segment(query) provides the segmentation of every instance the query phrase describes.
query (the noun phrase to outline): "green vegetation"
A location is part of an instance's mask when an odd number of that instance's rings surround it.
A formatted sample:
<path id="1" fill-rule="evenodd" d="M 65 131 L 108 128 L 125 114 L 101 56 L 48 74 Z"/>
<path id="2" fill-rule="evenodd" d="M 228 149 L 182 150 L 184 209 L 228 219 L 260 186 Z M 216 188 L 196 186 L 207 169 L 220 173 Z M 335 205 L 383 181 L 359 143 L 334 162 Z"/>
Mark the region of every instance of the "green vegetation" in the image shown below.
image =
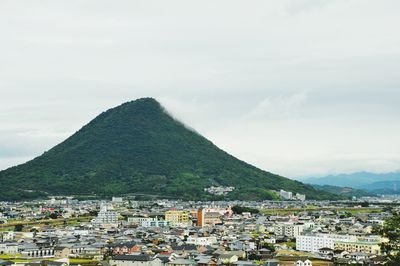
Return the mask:
<path id="1" fill-rule="evenodd" d="M 232 207 L 232 211 L 236 214 L 242 214 L 244 212 L 248 212 L 252 214 L 256 214 L 259 213 L 259 210 L 257 209 L 235 205 L 235 206 Z"/>
<path id="2" fill-rule="evenodd" d="M 150 97 L 130 102 L 104 112 L 62 143 L 29 162 L 0 172 L 0 182 L 5 191 L 0 194 L 0 200 L 16 200 L 56 195 L 98 196 L 105 197 L 116 195 L 136 193 L 188 199 L 221 199 L 221 197 L 208 194 L 203 189 L 213 185 L 237 187 L 226 198 L 233 199 L 276 199 L 276 195 L 271 190 L 283 189 L 304 194 L 310 199 L 334 199 L 338 197 L 333 194 L 320 191 L 310 186 L 259 169 L 235 158 L 217 147 L 211 142 L 168 115 L 158 102 Z"/>
<path id="3" fill-rule="evenodd" d="M 392 266 L 400 265 L 400 213 L 394 213 L 393 217 L 392 217 L 385 221 L 385 223 L 380 233 L 385 237 L 389 238 L 389 242 L 382 244 L 382 251 L 386 253 L 386 256 L 388 260 L 386 265 Z"/>
<path id="4" fill-rule="evenodd" d="M 355 197 L 359 198 L 360 197 L 371 196 L 375 196 L 375 194 L 370 192 L 365 191 L 360 189 L 356 189 L 348 187 L 343 187 L 327 185 L 312 185 L 314 188 L 325 191 L 331 193 L 340 195 L 349 198 Z"/>

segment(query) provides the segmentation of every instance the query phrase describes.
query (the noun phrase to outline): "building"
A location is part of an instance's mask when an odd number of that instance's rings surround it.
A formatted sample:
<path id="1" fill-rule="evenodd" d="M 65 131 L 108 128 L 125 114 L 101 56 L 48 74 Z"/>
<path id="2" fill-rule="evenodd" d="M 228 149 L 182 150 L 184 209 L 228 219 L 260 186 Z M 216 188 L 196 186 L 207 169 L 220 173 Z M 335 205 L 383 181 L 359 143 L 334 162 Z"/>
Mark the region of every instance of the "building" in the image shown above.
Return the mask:
<path id="1" fill-rule="evenodd" d="M 204 224 L 206 225 L 213 226 L 217 224 L 221 223 L 221 214 L 219 212 L 213 211 L 208 211 L 204 213 Z"/>
<path id="2" fill-rule="evenodd" d="M 5 232 L 0 232 L 0 242 L 3 242 L 10 241 L 14 240 L 15 236 L 15 233 L 12 231 L 3 231 Z"/>
<path id="3" fill-rule="evenodd" d="M 123 203 L 123 198 L 121 197 L 112 197 L 112 202 L 115 203 Z"/>
<path id="4" fill-rule="evenodd" d="M 226 195 L 230 192 L 234 191 L 235 189 L 235 187 L 230 187 L 216 186 L 212 186 L 208 188 L 206 188 L 203 190 L 211 194 L 218 195 Z"/>
<path id="5" fill-rule="evenodd" d="M 205 224 L 205 216 L 204 209 L 200 208 L 199 210 L 198 208 L 197 215 L 197 226 L 199 227 L 203 227 Z"/>
<path id="6" fill-rule="evenodd" d="M 335 241 L 334 246 L 335 250 L 342 250 L 346 251 L 350 253 L 363 253 L 379 255 L 381 254 L 381 250 L 380 246 L 384 239 L 375 236 L 371 236 L 369 237 L 361 237 L 357 238 L 357 241 Z"/>
<path id="7" fill-rule="evenodd" d="M 128 220 L 127 218 L 128 223 L 136 225 L 141 225 L 141 223 L 145 221 L 149 221 L 149 219 L 151 220 L 154 218 L 144 217 L 128 217 Z"/>
<path id="8" fill-rule="evenodd" d="M 96 218 L 92 220 L 92 224 L 99 226 L 102 225 L 117 225 L 118 223 L 118 213 L 114 211 L 110 210 L 109 211 L 106 207 L 102 207 Z"/>
<path id="9" fill-rule="evenodd" d="M 128 241 L 130 242 L 125 242 L 113 244 L 109 245 L 109 249 L 110 249 L 112 254 L 115 255 L 121 255 L 128 254 L 137 253 L 141 251 L 140 247 L 137 243 L 133 241 Z"/>
<path id="10" fill-rule="evenodd" d="M 128 223 L 137 225 L 143 227 L 165 227 L 170 226 L 170 222 L 168 221 L 163 220 L 159 220 L 158 217 L 153 218 L 151 217 L 128 217 Z"/>
<path id="11" fill-rule="evenodd" d="M 308 260 L 302 261 L 303 260 L 298 260 L 295 262 L 295 266 L 311 266 L 313 265 L 311 261 L 307 259 Z"/>
<path id="12" fill-rule="evenodd" d="M 355 252 L 359 252 L 380 255 L 380 244 L 385 240 L 378 236 L 358 237 L 354 235 L 323 234 L 318 234 L 316 235 L 301 235 L 296 238 L 296 249 L 300 251 L 317 252 L 324 248 L 327 248 L 337 250 L 343 250 L 351 253 Z"/>
<path id="13" fill-rule="evenodd" d="M 120 255 L 116 256 L 111 259 L 110 258 L 109 264 L 112 266 L 163 266 L 163 265 L 162 261 L 158 258 L 153 258 L 148 255 L 144 254 L 141 254 L 137 255 Z"/>
<path id="14" fill-rule="evenodd" d="M 281 189 L 279 193 L 279 194 L 282 199 L 291 200 L 293 197 L 293 193 L 291 192 L 286 191 Z"/>
<path id="15" fill-rule="evenodd" d="M 279 223 L 274 226 L 274 231 L 275 235 L 280 236 L 285 236 L 289 237 L 294 238 L 298 236 L 303 233 L 305 225 L 303 224 L 283 223 Z"/>
<path id="16" fill-rule="evenodd" d="M 17 254 L 18 252 L 18 244 L 16 243 L 0 243 L 0 254 Z"/>
<path id="17" fill-rule="evenodd" d="M 177 210 L 170 210 L 165 212 L 165 220 L 169 222 L 170 222 L 171 226 L 186 226 L 191 224 L 191 222 L 189 218 L 189 211 Z"/>
<path id="18" fill-rule="evenodd" d="M 163 220 L 159 220 L 156 218 L 148 218 L 148 220 L 142 221 L 140 225 L 143 227 L 166 227 L 170 226 L 170 222 L 168 221 Z"/>
<path id="19" fill-rule="evenodd" d="M 319 250 L 323 248 L 327 248 L 334 249 L 334 245 L 335 241 L 357 241 L 357 237 L 352 235 L 325 234 L 317 234 L 315 235 L 300 235 L 296 237 L 296 249 L 300 251 L 302 251 L 318 253 Z"/>
<path id="20" fill-rule="evenodd" d="M 187 239 L 186 243 L 189 244 L 191 244 L 199 246 L 203 246 L 212 245 L 217 243 L 217 238 L 213 236 L 207 237 L 201 237 L 189 236 Z"/>
<path id="21" fill-rule="evenodd" d="M 193 217 L 197 218 L 197 226 L 200 227 L 209 226 L 213 226 L 216 224 L 222 223 L 221 222 L 221 213 L 215 210 L 209 209 L 205 209 L 201 208 L 196 211 L 192 213 Z"/>
<path id="22" fill-rule="evenodd" d="M 304 201 L 306 200 L 306 195 L 302 194 L 296 193 L 295 197 L 297 200 Z"/>

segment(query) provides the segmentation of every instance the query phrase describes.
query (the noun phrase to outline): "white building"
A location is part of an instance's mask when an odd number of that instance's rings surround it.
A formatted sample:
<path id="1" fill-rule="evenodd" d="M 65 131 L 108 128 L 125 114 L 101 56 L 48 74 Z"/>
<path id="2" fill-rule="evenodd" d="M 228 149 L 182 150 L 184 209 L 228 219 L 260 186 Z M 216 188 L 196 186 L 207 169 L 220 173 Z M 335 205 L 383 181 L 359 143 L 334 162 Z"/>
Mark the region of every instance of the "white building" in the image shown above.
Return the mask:
<path id="1" fill-rule="evenodd" d="M 155 218 L 143 217 L 128 217 L 128 220 L 127 218 L 128 223 L 136 225 L 141 225 L 141 223 L 147 221 L 152 220 Z"/>
<path id="2" fill-rule="evenodd" d="M 123 203 L 123 198 L 121 197 L 112 197 L 112 202 L 115 203 Z"/>
<path id="3" fill-rule="evenodd" d="M 274 226 L 274 231 L 275 235 L 280 236 L 287 236 L 293 238 L 297 237 L 298 236 L 304 231 L 305 225 L 303 224 L 283 223 L 279 223 Z"/>
<path id="4" fill-rule="evenodd" d="M 215 237 L 201 237 L 189 236 L 187 239 L 187 244 L 192 244 L 201 246 L 212 245 L 217 243 L 217 238 Z"/>
<path id="5" fill-rule="evenodd" d="M 158 258 L 153 258 L 147 255 L 143 254 L 138 254 L 140 255 L 122 255 L 116 256 L 111 259 L 110 258 L 109 264 L 112 266 L 162 266 L 163 262 Z"/>
<path id="6" fill-rule="evenodd" d="M 143 227 L 166 227 L 170 226 L 170 222 L 168 221 L 163 220 L 159 220 L 156 218 L 148 218 L 148 220 L 142 221 L 140 225 Z"/>
<path id="7" fill-rule="evenodd" d="M 0 232 L 0 242 L 3 242 L 10 241 L 14 240 L 15 236 L 15 233 L 12 231 L 3 231 L 5 232 Z"/>
<path id="8" fill-rule="evenodd" d="M 357 237 L 353 235 L 349 235 L 327 234 L 317 234 L 315 235 L 300 235 L 296 237 L 296 249 L 300 251 L 312 252 L 316 253 L 322 248 L 327 248 L 334 249 L 334 245 L 335 241 L 356 241 Z"/>
<path id="9" fill-rule="evenodd" d="M 306 200 L 306 195 L 302 194 L 296 193 L 295 197 L 297 200 L 304 201 Z"/>
<path id="10" fill-rule="evenodd" d="M 14 254 L 18 253 L 18 244 L 16 243 L 0 243 L 0 254 Z"/>
<path id="11" fill-rule="evenodd" d="M 293 193 L 288 191 L 283 190 L 281 189 L 279 194 L 282 199 L 286 199 L 289 200 L 293 198 Z"/>
<path id="12" fill-rule="evenodd" d="M 165 227 L 170 226 L 170 221 L 160 220 L 156 217 L 154 218 L 149 217 L 128 217 L 128 223 L 138 225 L 142 227 Z"/>
<path id="13" fill-rule="evenodd" d="M 103 206 L 95 219 L 92 220 L 92 224 L 97 225 L 117 225 L 118 223 L 118 213 L 112 210 L 108 210 L 107 208 Z"/>

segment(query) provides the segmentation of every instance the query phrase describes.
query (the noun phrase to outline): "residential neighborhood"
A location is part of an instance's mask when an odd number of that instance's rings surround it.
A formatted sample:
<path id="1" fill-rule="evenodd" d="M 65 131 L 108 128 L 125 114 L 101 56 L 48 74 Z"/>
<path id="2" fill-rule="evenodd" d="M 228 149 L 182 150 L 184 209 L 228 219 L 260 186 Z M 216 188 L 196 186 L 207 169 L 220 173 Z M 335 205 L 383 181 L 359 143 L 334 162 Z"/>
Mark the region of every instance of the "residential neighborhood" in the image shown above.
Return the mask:
<path id="1" fill-rule="evenodd" d="M 27 202 L 0 202 L 0 208 L 2 220 L 0 231 L 0 265 L 78 265 L 131 266 L 240 265 L 341 265 L 351 264 L 378 265 L 383 263 L 385 256 L 380 245 L 388 240 L 377 233 L 386 218 L 391 216 L 392 209 L 385 207 L 386 198 L 364 198 L 357 201 L 309 201 L 301 200 L 279 201 L 232 201 L 202 202 L 174 200 L 136 200 L 132 198 L 114 198 L 110 200 L 78 200 L 71 197 L 53 197 L 48 200 L 39 200 Z"/>

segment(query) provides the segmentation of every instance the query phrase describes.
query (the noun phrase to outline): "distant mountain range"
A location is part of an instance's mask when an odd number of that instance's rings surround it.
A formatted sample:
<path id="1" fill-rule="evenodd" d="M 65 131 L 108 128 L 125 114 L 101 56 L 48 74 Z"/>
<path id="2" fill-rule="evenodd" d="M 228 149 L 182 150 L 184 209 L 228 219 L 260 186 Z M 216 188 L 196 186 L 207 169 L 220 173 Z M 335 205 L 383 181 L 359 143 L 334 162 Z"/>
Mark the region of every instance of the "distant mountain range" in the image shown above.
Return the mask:
<path id="1" fill-rule="evenodd" d="M 127 194 L 139 194 L 153 196 L 203 200 L 210 199 L 244 199 L 248 200 L 277 199 L 276 193 L 271 190 L 285 190 L 304 194 L 310 199 L 336 199 L 340 196 L 316 189 L 312 186 L 261 170 L 234 157 L 220 149 L 208 140 L 176 120 L 153 98 L 144 98 L 128 102 L 102 113 L 66 140 L 38 157 L 26 163 L 0 172 L 0 181 L 1 187 L 0 200 L 26 199 L 49 195 L 86 195 L 107 196 Z M 223 197 L 211 195 L 204 190 L 211 186 L 235 186 L 234 191 Z"/>
<path id="2" fill-rule="evenodd" d="M 376 194 L 400 194 L 400 172 L 397 172 L 380 174 L 365 172 L 356 172 L 358 173 L 348 174 L 331 175 L 323 177 L 316 177 L 303 179 L 302 181 L 306 183 L 315 185 L 324 186 L 324 185 L 340 187 L 349 187 L 355 189 L 364 190 Z"/>

